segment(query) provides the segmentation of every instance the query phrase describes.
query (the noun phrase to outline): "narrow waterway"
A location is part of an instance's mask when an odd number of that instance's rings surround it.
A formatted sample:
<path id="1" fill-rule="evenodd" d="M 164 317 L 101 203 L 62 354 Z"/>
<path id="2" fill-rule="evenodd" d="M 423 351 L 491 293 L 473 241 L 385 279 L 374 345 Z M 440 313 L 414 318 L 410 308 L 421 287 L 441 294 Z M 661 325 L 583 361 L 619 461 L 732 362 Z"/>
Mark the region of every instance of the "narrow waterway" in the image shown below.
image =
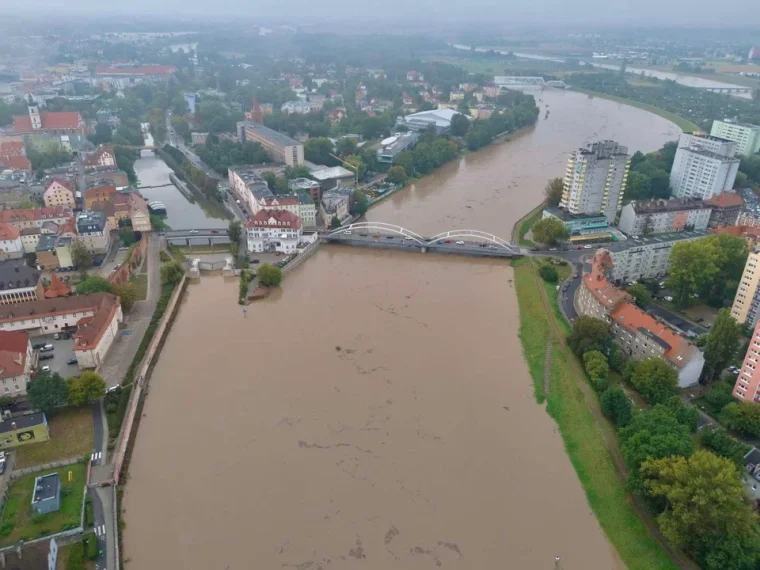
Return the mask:
<path id="1" fill-rule="evenodd" d="M 167 209 L 166 223 L 174 230 L 189 229 L 227 228 L 228 222 L 216 205 L 184 195 L 169 181 L 169 175 L 172 171 L 160 158 L 150 151 L 142 151 L 141 156 L 135 163 L 134 167 L 139 180 L 140 192 L 148 201 L 155 200 L 163 202 Z"/>
<path id="2" fill-rule="evenodd" d="M 191 570 L 261 568 L 403 570 L 505 568 L 551 570 L 558 554 L 565 570 L 609 570 L 623 567 L 593 516 L 553 421 L 535 399 L 517 335 L 519 320 L 510 267 L 502 262 L 426 254 L 369 251 L 336 246 L 324 248 L 291 275 L 274 295 L 251 306 L 245 319 L 236 301 L 237 283 L 206 276 L 190 289 L 156 366 L 134 451 L 125 498 L 125 554 L 135 569 L 180 568 Z M 658 116 L 606 100 L 550 90 L 543 92 L 539 124 L 512 140 L 463 157 L 373 208 L 368 218 L 398 224 L 427 235 L 454 228 L 474 228 L 508 237 L 514 222 L 541 201 L 546 179 L 563 174 L 567 153 L 588 141 L 611 137 L 635 150 L 651 151 L 679 135 L 678 128 Z"/>

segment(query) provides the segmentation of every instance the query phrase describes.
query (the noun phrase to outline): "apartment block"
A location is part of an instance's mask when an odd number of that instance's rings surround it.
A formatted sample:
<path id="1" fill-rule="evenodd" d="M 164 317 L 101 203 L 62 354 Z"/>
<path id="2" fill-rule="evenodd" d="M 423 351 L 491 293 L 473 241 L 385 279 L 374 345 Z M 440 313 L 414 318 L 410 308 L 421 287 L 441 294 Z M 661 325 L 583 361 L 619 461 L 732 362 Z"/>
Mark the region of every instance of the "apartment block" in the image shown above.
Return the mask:
<path id="1" fill-rule="evenodd" d="M 706 230 L 710 221 L 711 207 L 700 199 L 675 199 L 667 200 L 657 199 L 645 201 L 632 201 L 622 209 L 617 228 L 628 235 L 645 235 L 678 232 L 686 230 Z"/>
<path id="2" fill-rule="evenodd" d="M 289 166 L 298 166 L 304 164 L 304 149 L 302 144 L 295 140 L 285 135 L 256 122 L 250 121 L 243 121 L 236 124 L 239 138 L 242 142 L 249 141 L 259 143 L 274 161 L 283 163 Z"/>
<path id="3" fill-rule="evenodd" d="M 758 310 L 760 306 L 760 249 L 755 247 L 749 255 L 737 289 L 737 292 L 731 310 L 731 315 L 738 323 L 750 326 L 755 326 L 757 322 Z"/>
<path id="4" fill-rule="evenodd" d="M 755 328 L 746 354 L 739 373 L 736 380 L 733 392 L 734 397 L 742 401 L 753 402 L 757 403 L 760 402 L 760 365 L 757 364 L 760 359 L 760 322 Z"/>
<path id="5" fill-rule="evenodd" d="M 715 120 L 712 125 L 711 136 L 718 137 L 736 142 L 737 146 L 736 152 L 741 155 L 748 156 L 760 152 L 760 126 L 724 119 L 723 121 Z"/>
<path id="6" fill-rule="evenodd" d="M 706 200 L 732 189 L 738 171 L 740 159 L 736 158 L 737 143 L 726 139 L 698 133 L 683 133 L 680 138 L 670 175 L 670 184 L 674 197 L 683 198 L 699 198 Z"/>
<path id="7" fill-rule="evenodd" d="M 588 215 L 601 214 L 605 216 L 609 223 L 613 222 L 621 205 L 627 181 L 630 159 L 627 148 L 613 141 L 608 140 L 590 144 L 572 153 L 569 158 L 564 179 L 564 188 L 560 207 L 575 215 L 584 214 Z"/>
<path id="8" fill-rule="evenodd" d="M 680 241 L 688 241 L 701 238 L 707 235 L 704 231 L 685 231 L 676 233 L 665 234 L 649 237 L 633 238 L 611 244 L 607 247 L 615 264 L 610 275 L 615 282 L 630 282 L 635 280 L 659 278 L 664 276 L 668 272 L 670 265 L 670 256 L 673 246 Z"/>

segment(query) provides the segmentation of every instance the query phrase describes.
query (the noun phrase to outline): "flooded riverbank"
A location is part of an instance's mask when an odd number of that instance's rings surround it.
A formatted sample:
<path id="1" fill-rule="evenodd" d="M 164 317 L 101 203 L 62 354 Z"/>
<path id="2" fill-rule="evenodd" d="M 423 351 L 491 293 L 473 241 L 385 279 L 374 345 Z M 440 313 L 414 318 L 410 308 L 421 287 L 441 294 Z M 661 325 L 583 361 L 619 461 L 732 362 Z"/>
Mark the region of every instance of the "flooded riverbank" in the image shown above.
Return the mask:
<path id="1" fill-rule="evenodd" d="M 617 562 L 588 506 L 553 422 L 533 399 L 531 383 L 516 334 L 517 308 L 508 265 L 431 255 L 378 253 L 326 247 L 288 279 L 278 295 L 252 305 L 245 319 L 233 301 L 235 284 L 207 276 L 190 290 L 155 370 L 132 461 L 125 499 L 127 518 L 125 546 L 135 568 L 180 567 L 189 570 L 215 568 L 355 568 L 388 569 L 516 567 L 552 569 L 555 554 L 561 554 L 566 568 L 611 569 Z M 198 335 L 199 328 L 219 334 Z"/>
<path id="2" fill-rule="evenodd" d="M 261 568 L 405 570 L 444 567 L 465 569 L 498 567 L 551 570 L 558 554 L 565 570 L 609 570 L 623 567 L 594 518 L 551 418 L 536 404 L 517 334 L 518 314 L 510 267 L 498 261 L 365 250 L 337 246 L 325 247 L 288 278 L 280 291 L 250 307 L 246 319 L 235 301 L 237 284 L 206 276 L 190 289 L 155 369 L 133 456 L 125 497 L 125 553 L 134 568 Z M 591 140 L 614 138 L 632 150 L 653 151 L 679 135 L 679 128 L 654 114 L 606 100 L 549 90 L 539 96 L 543 116 L 548 105 L 551 117 L 509 142 L 496 144 L 446 166 L 374 207 L 367 218 L 401 225 L 426 235 L 457 228 L 480 229 L 508 239 L 513 223 L 542 200 L 547 179 L 564 173 L 567 153 Z"/>

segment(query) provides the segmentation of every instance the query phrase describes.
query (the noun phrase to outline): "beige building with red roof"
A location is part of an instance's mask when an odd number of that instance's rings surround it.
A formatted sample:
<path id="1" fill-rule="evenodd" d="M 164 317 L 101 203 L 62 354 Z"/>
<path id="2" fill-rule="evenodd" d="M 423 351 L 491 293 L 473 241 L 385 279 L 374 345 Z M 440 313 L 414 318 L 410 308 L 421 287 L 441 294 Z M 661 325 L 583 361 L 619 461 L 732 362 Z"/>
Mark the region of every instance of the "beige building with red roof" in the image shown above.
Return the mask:
<path id="1" fill-rule="evenodd" d="M 70 210 L 63 207 L 58 206 L 52 207 L 12 210 L 0 210 L 0 223 L 8 224 L 22 230 L 26 228 L 41 228 L 47 222 L 52 222 L 58 225 L 64 224 L 68 222 L 72 215 Z"/>
<path id="2" fill-rule="evenodd" d="M 82 161 L 83 165 L 86 169 L 109 168 L 115 168 L 116 164 L 115 153 L 112 145 L 108 144 L 99 146 L 98 149 L 84 157 Z"/>
<path id="3" fill-rule="evenodd" d="M 74 337 L 74 351 L 79 369 L 97 368 L 103 360 L 110 347 L 118 335 L 118 327 L 123 318 L 119 297 L 106 293 L 99 301 L 92 315 L 83 317 L 77 321 L 77 332 Z"/>
<path id="4" fill-rule="evenodd" d="M 63 178 L 52 178 L 46 182 L 43 196 L 43 200 L 46 207 L 61 207 L 74 208 L 76 204 L 75 197 L 74 183 L 70 180 Z"/>
<path id="5" fill-rule="evenodd" d="M 21 241 L 20 230 L 10 225 L 0 223 L 0 260 L 9 259 L 16 259 L 22 257 L 24 254 L 23 242 Z"/>
<path id="6" fill-rule="evenodd" d="M 0 331 L 0 396 L 19 397 L 25 395 L 35 359 L 28 333 L 21 331 Z"/>
<path id="7" fill-rule="evenodd" d="M 704 364 L 704 357 L 695 345 L 654 317 L 637 307 L 630 295 L 611 284 L 608 279 L 613 267 L 610 252 L 604 249 L 598 249 L 591 263 L 591 271 L 583 275 L 582 284 L 577 293 L 576 304 L 579 313 L 608 321 L 616 341 L 628 358 L 638 361 L 650 358 L 662 358 L 678 371 L 680 388 L 692 386 L 698 383 Z"/>
<path id="8" fill-rule="evenodd" d="M 46 111 L 40 112 L 38 105 L 29 105 L 27 115 L 14 116 L 14 128 L 15 134 L 23 136 L 39 134 L 58 135 L 71 135 L 75 134 L 86 135 L 86 125 L 79 112 L 73 111 L 52 112 Z"/>
<path id="9" fill-rule="evenodd" d="M 260 210 L 246 222 L 247 247 L 249 252 L 277 251 L 288 254 L 296 253 L 302 233 L 302 220 L 289 210 Z"/>

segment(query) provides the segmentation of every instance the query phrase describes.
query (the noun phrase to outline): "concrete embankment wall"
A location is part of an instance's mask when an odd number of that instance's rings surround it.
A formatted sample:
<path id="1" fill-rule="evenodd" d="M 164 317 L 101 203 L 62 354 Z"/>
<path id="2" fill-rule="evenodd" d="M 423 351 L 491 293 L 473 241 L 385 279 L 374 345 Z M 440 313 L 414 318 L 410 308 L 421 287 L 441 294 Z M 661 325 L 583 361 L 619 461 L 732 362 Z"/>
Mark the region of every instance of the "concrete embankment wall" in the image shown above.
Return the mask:
<path id="1" fill-rule="evenodd" d="M 125 418 L 125 423 L 121 438 L 114 459 L 114 482 L 118 485 L 122 473 L 127 452 L 134 438 L 137 426 L 135 420 L 143 393 L 147 388 L 150 375 L 157 356 L 163 344 L 167 333 L 179 307 L 179 301 L 185 289 L 187 282 L 187 276 L 183 276 L 182 280 L 176 287 L 168 304 L 165 312 L 148 349 L 136 377 L 136 384 L 132 392 L 132 397 Z"/>
<path id="2" fill-rule="evenodd" d="M 306 260 L 314 254 L 318 248 L 320 244 L 320 240 L 318 239 L 306 247 L 301 254 L 297 256 L 294 260 L 290 262 L 282 269 L 283 277 L 287 276 L 291 271 L 298 267 Z"/>

